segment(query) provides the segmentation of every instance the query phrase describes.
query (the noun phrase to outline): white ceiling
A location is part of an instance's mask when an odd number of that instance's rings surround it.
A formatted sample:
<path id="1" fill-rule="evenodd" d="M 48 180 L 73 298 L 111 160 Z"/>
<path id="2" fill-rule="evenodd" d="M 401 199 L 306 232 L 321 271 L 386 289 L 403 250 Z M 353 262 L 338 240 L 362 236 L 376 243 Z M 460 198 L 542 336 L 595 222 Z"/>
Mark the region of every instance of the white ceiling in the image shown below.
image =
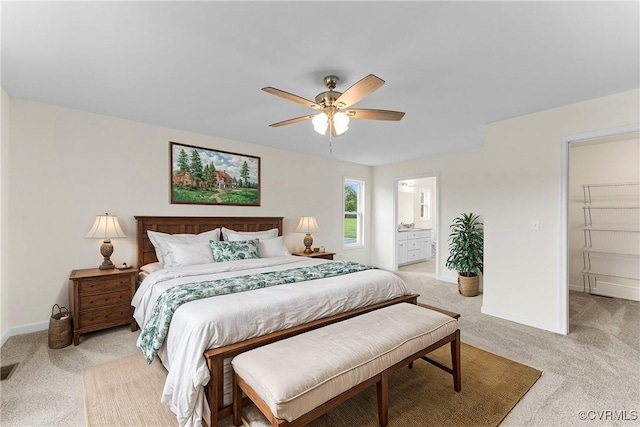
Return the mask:
<path id="1" fill-rule="evenodd" d="M 380 165 L 428 155 L 482 147 L 484 124 L 640 87 L 639 2 L 151 2 L 2 2 L 2 88 L 11 96 L 195 132 L 370 165 Z M 314 111 L 259 90 L 268 85 L 311 99 L 324 89 L 323 76 L 336 73 L 342 80 L 336 90 L 343 90 L 371 72 L 386 81 L 385 85 L 355 106 L 406 111 L 406 116 L 399 122 L 352 120 L 348 133 L 335 140 L 330 154 L 328 139 L 313 132 L 310 121 L 272 129 L 268 124 L 310 113 Z"/>

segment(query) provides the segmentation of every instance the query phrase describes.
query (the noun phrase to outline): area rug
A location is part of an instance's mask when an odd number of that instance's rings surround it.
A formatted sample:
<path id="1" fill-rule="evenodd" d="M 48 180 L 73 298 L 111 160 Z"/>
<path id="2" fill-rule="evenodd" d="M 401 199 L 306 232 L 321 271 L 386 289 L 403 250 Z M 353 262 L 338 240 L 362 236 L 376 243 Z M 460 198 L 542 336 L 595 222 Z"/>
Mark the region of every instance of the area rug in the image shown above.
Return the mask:
<path id="1" fill-rule="evenodd" d="M 455 426 L 460 427 L 497 426 L 535 383 L 543 372 L 463 343 L 461 349 L 462 371 L 462 392 L 454 393 L 452 376 L 421 360 L 415 362 L 413 369 L 400 369 L 390 377 L 389 400 L 389 427 Z M 177 424 L 175 417 L 167 407 L 159 402 L 166 372 L 157 359 L 151 366 L 147 366 L 141 354 L 87 368 L 83 372 L 87 426 L 173 426 Z M 337 426 L 378 426 L 376 390 L 371 387 L 310 424 L 314 427 Z M 253 405 L 246 408 L 243 414 L 245 426 L 260 427 L 269 425 Z M 432 358 L 450 367 L 450 351 L 448 345 L 430 354 Z M 230 416 L 221 425 L 231 426 Z"/>

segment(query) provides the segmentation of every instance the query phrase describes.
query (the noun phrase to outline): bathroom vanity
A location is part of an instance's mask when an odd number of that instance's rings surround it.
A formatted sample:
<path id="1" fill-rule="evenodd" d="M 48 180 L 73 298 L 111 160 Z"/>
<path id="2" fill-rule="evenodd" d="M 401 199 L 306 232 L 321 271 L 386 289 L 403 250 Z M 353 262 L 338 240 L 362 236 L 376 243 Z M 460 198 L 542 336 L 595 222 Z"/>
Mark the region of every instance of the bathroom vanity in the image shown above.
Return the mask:
<path id="1" fill-rule="evenodd" d="M 408 264 L 425 260 L 432 257 L 432 233 L 430 229 L 408 228 L 400 228 L 396 234 L 396 247 L 398 259 L 398 265 Z"/>

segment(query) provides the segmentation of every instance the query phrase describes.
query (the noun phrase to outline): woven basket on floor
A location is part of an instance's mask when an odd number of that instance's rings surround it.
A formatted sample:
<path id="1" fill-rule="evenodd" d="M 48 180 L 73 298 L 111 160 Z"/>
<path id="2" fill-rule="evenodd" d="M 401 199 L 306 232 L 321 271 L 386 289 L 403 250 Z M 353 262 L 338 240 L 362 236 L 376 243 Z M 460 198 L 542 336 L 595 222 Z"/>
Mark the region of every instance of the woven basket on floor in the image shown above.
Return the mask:
<path id="1" fill-rule="evenodd" d="M 70 345 L 72 341 L 72 328 L 71 315 L 69 311 L 66 307 L 61 307 L 57 304 L 54 304 L 52 308 L 52 314 L 49 323 L 48 346 L 52 349 L 59 349 Z M 58 313 L 53 314 L 56 307 L 58 308 Z"/>
<path id="2" fill-rule="evenodd" d="M 464 296 L 471 297 L 478 295 L 479 287 L 479 276 L 475 276 L 469 277 L 460 275 L 458 279 L 459 289 L 459 293 Z"/>

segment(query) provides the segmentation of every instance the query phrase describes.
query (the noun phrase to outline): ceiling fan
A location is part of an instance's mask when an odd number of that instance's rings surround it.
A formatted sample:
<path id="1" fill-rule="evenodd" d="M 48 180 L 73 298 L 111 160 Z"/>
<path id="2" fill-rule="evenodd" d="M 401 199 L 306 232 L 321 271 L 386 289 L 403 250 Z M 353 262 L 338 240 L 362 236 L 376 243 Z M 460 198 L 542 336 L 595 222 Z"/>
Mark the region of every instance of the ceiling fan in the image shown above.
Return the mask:
<path id="1" fill-rule="evenodd" d="M 325 77 L 324 82 L 328 90 L 317 95 L 314 102 L 296 95 L 271 87 L 265 87 L 261 90 L 286 99 L 304 105 L 319 111 L 320 113 L 311 114 L 271 124 L 270 127 L 279 127 L 311 119 L 316 132 L 325 135 L 328 128 L 331 136 L 339 136 L 346 132 L 350 118 L 358 119 L 400 121 L 405 113 L 397 111 L 372 109 L 349 108 L 380 87 L 386 82 L 371 73 L 354 84 L 343 93 L 334 90 L 340 79 L 333 74 Z"/>

